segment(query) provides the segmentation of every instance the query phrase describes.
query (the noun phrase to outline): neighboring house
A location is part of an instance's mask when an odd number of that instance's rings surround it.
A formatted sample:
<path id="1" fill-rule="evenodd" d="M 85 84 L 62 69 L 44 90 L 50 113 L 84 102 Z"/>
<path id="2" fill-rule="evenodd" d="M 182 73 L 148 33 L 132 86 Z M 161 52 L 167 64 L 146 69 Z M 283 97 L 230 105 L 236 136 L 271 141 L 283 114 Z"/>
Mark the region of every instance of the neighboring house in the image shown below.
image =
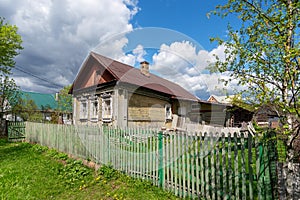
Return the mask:
<path id="1" fill-rule="evenodd" d="M 57 102 L 54 94 L 46 94 L 42 93 L 30 92 L 21 91 L 21 99 L 25 102 L 29 102 L 27 101 L 32 100 L 36 106 L 36 109 L 33 111 L 41 113 L 43 116 L 43 120 L 47 121 L 51 121 L 51 115 L 56 112 L 55 111 L 57 107 Z"/>
<path id="2" fill-rule="evenodd" d="M 43 121 L 51 121 L 52 117 L 59 114 L 58 108 L 57 95 L 58 94 L 46 94 L 42 93 L 30 92 L 20 91 L 20 96 L 22 100 L 23 105 L 22 106 L 18 112 L 29 113 L 38 113 L 42 114 Z M 58 121 L 58 123 L 71 123 L 72 120 L 70 118 L 72 111 L 65 111 L 63 115 L 61 117 L 61 122 Z M 19 121 L 23 120 L 18 115 L 14 116 L 12 114 L 8 114 L 6 117 L 7 120 L 12 121 Z"/>
<path id="3" fill-rule="evenodd" d="M 233 96 L 223 96 L 211 95 L 208 99 L 207 101 L 213 103 L 217 103 L 228 104 L 232 103 L 231 102 L 230 98 Z"/>
<path id="4" fill-rule="evenodd" d="M 248 122 L 252 120 L 253 116 L 253 112 L 247 110 L 237 106 L 231 104 L 231 99 L 235 96 L 231 95 L 227 96 L 223 96 L 211 95 L 208 99 L 207 101 L 211 103 L 222 104 L 225 106 L 226 106 L 227 114 L 226 126 L 231 127 L 241 127 L 244 122 Z"/>
<path id="5" fill-rule="evenodd" d="M 170 128 L 186 128 L 185 124 L 212 124 L 222 126 L 226 124 L 227 117 L 226 110 L 226 105 L 202 101 L 177 84 L 162 78 L 149 72 L 149 64 L 145 61 L 141 63 L 140 69 L 130 66 L 95 53 L 91 52 L 82 65 L 80 70 L 72 85 L 70 92 L 73 96 L 73 124 L 79 124 L 108 125 L 122 127 L 148 127 L 159 128 L 163 127 Z"/>
<path id="6" fill-rule="evenodd" d="M 271 107 L 267 105 L 263 105 L 255 112 L 254 116 L 254 120 L 258 126 L 262 127 L 277 128 L 279 125 L 279 119 L 278 115 Z"/>

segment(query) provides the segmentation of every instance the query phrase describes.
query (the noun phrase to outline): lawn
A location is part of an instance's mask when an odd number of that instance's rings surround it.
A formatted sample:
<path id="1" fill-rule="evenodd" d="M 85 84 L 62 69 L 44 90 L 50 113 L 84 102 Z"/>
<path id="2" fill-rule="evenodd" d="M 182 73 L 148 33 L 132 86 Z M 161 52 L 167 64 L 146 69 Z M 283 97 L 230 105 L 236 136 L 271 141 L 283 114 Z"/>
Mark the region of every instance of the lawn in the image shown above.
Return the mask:
<path id="1" fill-rule="evenodd" d="M 34 145 L 27 143 L 10 143 L 3 139 L 0 139 L 0 200 L 7 199 L 11 200 L 16 199 L 107 199 L 177 199 L 177 197 L 154 186 L 152 186 L 150 182 L 134 179 L 114 170 L 109 166 L 103 166 L 96 172 L 92 169 L 83 166 L 81 161 L 72 159 L 65 154 L 52 149 L 38 145 Z"/>

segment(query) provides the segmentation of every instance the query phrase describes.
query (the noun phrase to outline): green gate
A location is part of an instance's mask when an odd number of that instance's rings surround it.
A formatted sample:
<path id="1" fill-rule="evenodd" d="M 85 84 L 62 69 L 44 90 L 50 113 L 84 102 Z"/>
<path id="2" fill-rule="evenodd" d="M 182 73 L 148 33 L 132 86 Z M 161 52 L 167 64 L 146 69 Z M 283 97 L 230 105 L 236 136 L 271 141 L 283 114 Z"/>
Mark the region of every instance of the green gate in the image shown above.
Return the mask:
<path id="1" fill-rule="evenodd" d="M 8 140 L 11 141 L 17 141 L 25 139 L 25 122 L 8 122 L 7 124 L 8 136 Z"/>

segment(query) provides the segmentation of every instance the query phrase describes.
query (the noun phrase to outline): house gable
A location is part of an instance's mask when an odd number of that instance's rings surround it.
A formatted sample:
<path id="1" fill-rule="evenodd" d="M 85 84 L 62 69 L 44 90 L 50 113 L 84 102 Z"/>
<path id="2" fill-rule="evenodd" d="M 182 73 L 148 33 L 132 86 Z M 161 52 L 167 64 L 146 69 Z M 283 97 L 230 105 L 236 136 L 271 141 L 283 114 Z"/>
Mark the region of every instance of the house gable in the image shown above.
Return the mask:
<path id="1" fill-rule="evenodd" d="M 212 95 L 208 98 L 207 102 L 208 100 L 208 102 L 219 103 L 217 99 Z"/>
<path id="2" fill-rule="evenodd" d="M 105 57 L 98 54 L 92 51 L 90 55 L 91 55 L 109 71 L 116 79 L 120 83 L 130 84 L 138 87 L 137 88 L 141 87 L 152 90 L 152 91 L 166 94 L 171 97 L 174 98 L 190 100 L 194 101 L 198 101 L 199 99 L 189 92 L 177 84 L 155 75 L 151 73 L 147 76 L 142 73 L 141 70 L 125 64 Z"/>
<path id="3" fill-rule="evenodd" d="M 234 95 L 226 96 L 221 96 L 211 95 L 207 100 L 208 102 L 215 103 L 225 104 L 229 104 L 231 103 L 231 99 L 233 96 Z"/>
<path id="4" fill-rule="evenodd" d="M 96 59 L 95 58 L 92 53 L 91 53 L 85 61 L 82 66 L 73 84 L 72 90 L 74 91 L 95 86 L 109 82 L 110 82 L 116 79 L 114 75 L 110 72 L 107 69 L 103 64 Z"/>

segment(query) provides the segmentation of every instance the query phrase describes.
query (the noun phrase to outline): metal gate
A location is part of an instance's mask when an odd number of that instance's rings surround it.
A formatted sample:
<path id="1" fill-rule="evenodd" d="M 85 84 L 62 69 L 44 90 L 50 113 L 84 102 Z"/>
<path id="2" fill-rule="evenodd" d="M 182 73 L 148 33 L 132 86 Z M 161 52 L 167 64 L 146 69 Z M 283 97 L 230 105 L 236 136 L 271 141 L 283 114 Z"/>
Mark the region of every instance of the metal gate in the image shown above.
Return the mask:
<path id="1" fill-rule="evenodd" d="M 25 139 L 25 122 L 8 122 L 7 124 L 8 136 L 8 140 L 13 141 L 11 140 L 16 141 Z"/>

